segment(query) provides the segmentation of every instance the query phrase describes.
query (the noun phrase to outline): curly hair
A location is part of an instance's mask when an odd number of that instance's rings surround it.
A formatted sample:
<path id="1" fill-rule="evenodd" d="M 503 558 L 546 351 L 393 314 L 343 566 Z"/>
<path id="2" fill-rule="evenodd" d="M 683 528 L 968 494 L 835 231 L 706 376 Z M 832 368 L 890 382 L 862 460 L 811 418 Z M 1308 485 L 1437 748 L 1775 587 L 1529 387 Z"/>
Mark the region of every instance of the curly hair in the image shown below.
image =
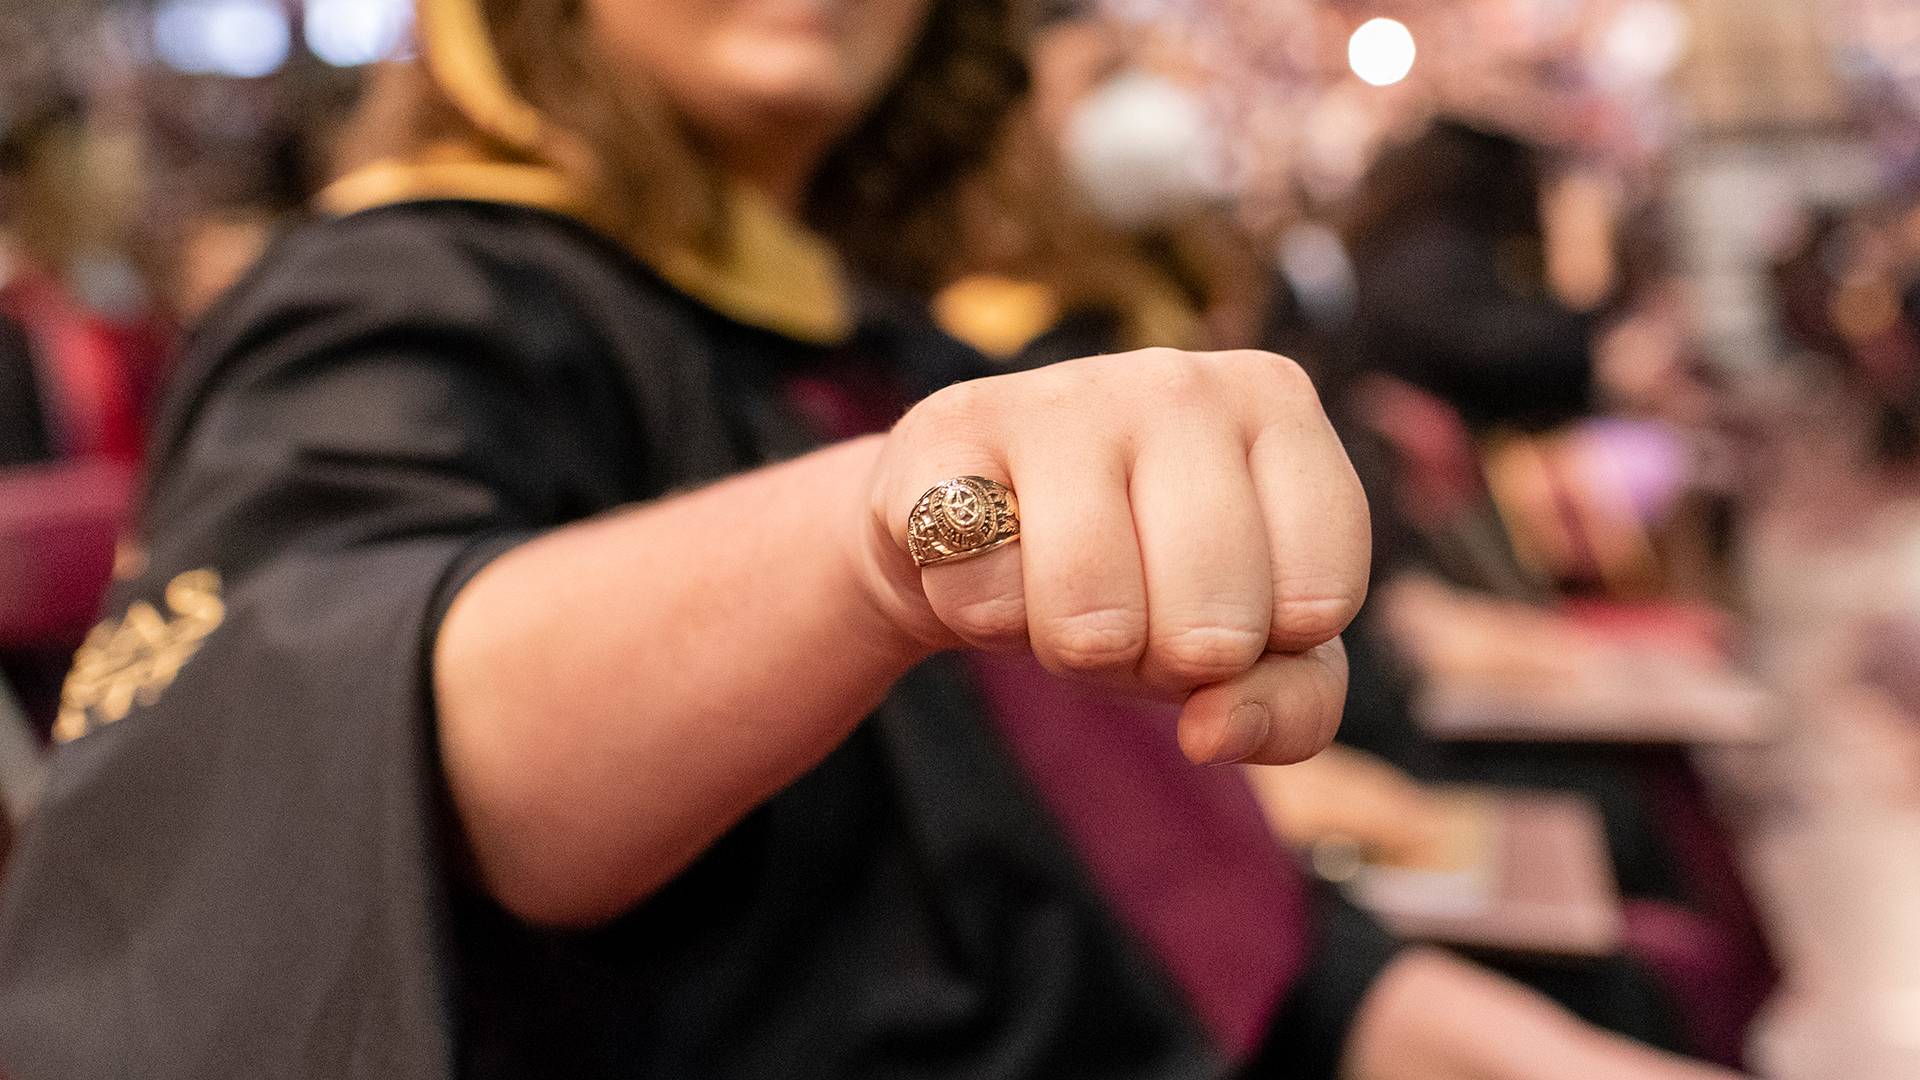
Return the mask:
<path id="1" fill-rule="evenodd" d="M 836 241 L 851 262 L 873 277 L 923 290 L 934 284 L 959 242 L 958 188 L 962 179 L 986 163 L 1003 123 L 1028 90 L 1027 48 L 1032 37 L 1027 5 L 1018 0 L 939 0 L 897 83 L 858 129 L 831 154 L 812 187 L 809 210 L 810 223 Z"/>
<path id="2" fill-rule="evenodd" d="M 342 157 L 349 168 L 384 158 L 410 158 L 438 142 L 464 143 L 500 160 L 540 163 L 558 168 L 591 197 L 599 224 L 641 241 L 712 241 L 721 181 L 695 153 L 650 88 L 604 77 L 609 65 L 594 62 L 580 0 L 477 0 L 507 90 L 538 115 L 537 137 L 526 133 L 537 125 L 492 123 L 433 77 L 431 48 L 427 65 L 407 65 L 385 73 L 371 90 Z M 1029 33 L 1025 0 L 936 0 L 901 73 L 855 130 L 830 152 L 810 189 L 805 218 L 839 248 L 851 266 L 868 279 L 922 290 L 934 282 L 957 236 L 957 184 L 982 162 L 1003 120 L 1027 89 L 1026 49 Z"/>

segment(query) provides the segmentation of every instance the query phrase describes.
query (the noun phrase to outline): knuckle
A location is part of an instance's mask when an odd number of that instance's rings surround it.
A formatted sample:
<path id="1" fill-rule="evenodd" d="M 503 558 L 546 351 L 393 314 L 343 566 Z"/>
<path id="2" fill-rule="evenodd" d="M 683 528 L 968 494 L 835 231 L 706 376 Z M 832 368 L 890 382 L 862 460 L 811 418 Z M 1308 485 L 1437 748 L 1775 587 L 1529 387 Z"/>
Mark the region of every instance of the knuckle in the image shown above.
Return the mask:
<path id="1" fill-rule="evenodd" d="M 1285 384 L 1311 387 L 1312 381 L 1306 370 L 1300 363 L 1284 355 L 1257 350 L 1239 350 L 1233 354 L 1236 360 L 1253 371 Z"/>
<path id="2" fill-rule="evenodd" d="M 1310 715 L 1297 716 L 1280 725 L 1264 749 L 1261 759 L 1263 763 L 1277 765 L 1296 764 L 1310 759 L 1322 752 L 1332 743 L 1337 732 L 1344 703 L 1343 699 L 1322 708 L 1315 708 Z"/>
<path id="3" fill-rule="evenodd" d="M 1216 623 L 1181 627 L 1161 636 L 1152 644 L 1152 659 L 1155 666 L 1172 677 L 1187 683 L 1204 684 L 1222 680 L 1239 674 L 1250 668 L 1266 650 L 1268 636 L 1264 628 Z"/>
<path id="4" fill-rule="evenodd" d="M 1139 661 L 1146 647 L 1147 625 L 1144 611 L 1122 608 L 1113 608 L 1079 614 L 1055 620 L 1037 637 L 1036 646 L 1049 667 L 1072 672 L 1095 672 L 1129 668 Z"/>
<path id="5" fill-rule="evenodd" d="M 941 614 L 942 621 L 955 633 L 970 644 L 981 646 L 991 646 L 1017 643 L 1025 639 L 1027 629 L 1024 598 L 1018 595 L 1007 595 L 957 603 Z"/>
<path id="6" fill-rule="evenodd" d="M 1284 723 L 1277 724 L 1261 754 L 1263 763 L 1279 765 L 1292 764 L 1310 759 L 1328 747 L 1336 736 L 1343 717 L 1348 681 L 1344 650 L 1336 641 L 1311 652 L 1310 657 L 1320 665 L 1313 677 L 1302 679 L 1299 691 L 1303 698 Z"/>
<path id="7" fill-rule="evenodd" d="M 995 396 L 995 389 L 990 384 L 993 380 L 981 379 L 956 383 L 945 387 L 924 398 L 908 415 L 911 420 L 919 422 L 932 422 L 943 426 L 957 422 L 975 421 L 989 413 L 988 403 Z"/>
<path id="8" fill-rule="evenodd" d="M 1027 409 L 1031 412 L 1053 417 L 1071 414 L 1086 403 L 1089 396 L 1097 391 L 1097 385 L 1081 371 L 1044 369 L 1033 373 L 1035 377 L 1029 387 L 1030 395 L 1026 400 Z"/>
<path id="9" fill-rule="evenodd" d="M 1314 651 L 1314 655 L 1323 665 L 1324 678 L 1318 681 L 1310 723 L 1302 725 L 1301 761 L 1320 752 L 1334 741 L 1343 720 L 1349 682 L 1349 675 L 1344 647 L 1337 638 Z"/>
<path id="10" fill-rule="evenodd" d="M 1283 592 L 1276 595 L 1270 633 L 1271 640 L 1278 645 L 1296 648 L 1310 648 L 1321 645 L 1338 637 L 1356 616 L 1361 605 L 1360 597 L 1342 592 Z"/>
<path id="11" fill-rule="evenodd" d="M 1287 357 L 1271 353 L 1249 350 L 1233 353 L 1234 365 L 1267 392 L 1291 401 L 1318 405 L 1318 394 L 1311 376 L 1301 364 Z"/>
<path id="12" fill-rule="evenodd" d="M 1192 354 L 1182 350 L 1166 346 L 1148 346 L 1122 355 L 1130 359 L 1136 364 L 1146 364 L 1167 365 L 1185 362 Z"/>
<path id="13" fill-rule="evenodd" d="M 1172 403 L 1191 403 L 1202 400 L 1210 395 L 1213 387 L 1213 377 L 1206 364 L 1194 355 L 1165 349 L 1161 355 L 1155 357 L 1155 389 L 1162 400 Z"/>
<path id="14" fill-rule="evenodd" d="M 1263 372 L 1277 364 L 1282 365 L 1292 363 L 1286 357 L 1264 350 L 1249 348 L 1227 349 L 1214 354 L 1217 362 L 1221 366 L 1254 373 Z"/>

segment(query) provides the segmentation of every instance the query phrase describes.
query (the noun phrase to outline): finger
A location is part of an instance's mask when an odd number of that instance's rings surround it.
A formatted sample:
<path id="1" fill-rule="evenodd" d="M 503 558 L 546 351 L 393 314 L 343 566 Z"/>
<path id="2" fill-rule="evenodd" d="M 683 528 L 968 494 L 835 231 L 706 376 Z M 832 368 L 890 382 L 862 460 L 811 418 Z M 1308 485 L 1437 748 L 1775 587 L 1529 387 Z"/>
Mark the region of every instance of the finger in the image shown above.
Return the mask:
<path id="1" fill-rule="evenodd" d="M 999 650 L 1022 648 L 1027 644 L 1027 612 L 1023 580 L 1023 555 L 1018 542 L 976 556 L 922 567 L 921 588 L 935 616 L 965 643 L 977 648 Z M 1012 487 L 1005 468 L 988 465 L 960 475 L 978 476 Z"/>
<path id="2" fill-rule="evenodd" d="M 884 526 L 900 553 L 908 552 L 910 515 L 921 496 L 936 485 L 956 476 L 977 475 L 1005 483 L 1007 472 L 1000 446 L 1003 438 L 997 385 L 1003 382 L 997 377 L 950 385 L 923 400 L 898 422 L 888 439 L 888 452 L 882 454 L 878 485 L 885 493 Z"/>
<path id="3" fill-rule="evenodd" d="M 1001 379 L 986 379 L 951 386 L 927 398 L 899 423 L 890 437 L 895 451 L 885 456 L 878 484 L 887 493 L 881 522 L 901 556 L 909 553 L 908 528 L 921 497 L 954 477 L 975 476 L 1012 487 L 1004 454 L 995 389 Z M 964 644 L 992 649 L 1024 646 L 1026 621 L 1018 543 L 973 558 L 921 568 L 906 564 L 933 617 Z"/>
<path id="4" fill-rule="evenodd" d="M 1251 667 L 1267 650 L 1273 605 L 1271 561 L 1264 522 L 1240 433 L 1217 417 L 1195 416 L 1190 423 L 1163 424 L 1147 435 L 1134 462 L 1131 487 L 1132 513 L 1144 569 L 1149 627 L 1147 649 L 1139 667 L 1141 681 L 1153 689 L 1182 692 L 1237 676 Z"/>
<path id="5" fill-rule="evenodd" d="M 1286 419 L 1257 431 L 1248 459 L 1265 522 L 1270 554 L 1273 608 L 1270 623 L 1269 649 L 1284 652 L 1301 651 L 1327 642 L 1345 630 L 1365 601 L 1371 558 L 1371 530 L 1366 496 L 1339 440 L 1315 402 L 1304 409 L 1296 406 Z"/>
<path id="6" fill-rule="evenodd" d="M 1239 761 L 1261 764 L 1292 764 L 1306 759 L 1326 748 L 1337 731 L 1346 696 L 1347 666 L 1345 650 L 1337 638 L 1300 654 L 1272 653 L 1260 659 L 1252 669 L 1237 678 L 1201 688 L 1187 699 L 1179 719 L 1178 734 L 1183 753 L 1197 764 L 1220 764 Z"/>
<path id="7" fill-rule="evenodd" d="M 1148 598 L 1128 495 L 1127 461 L 1115 442 L 1082 438 L 1045 439 L 1018 453 L 1013 463 L 1022 511 L 1021 561 L 1023 566 L 1029 643 L 1038 661 L 1058 675 L 1130 676 L 1146 647 Z"/>

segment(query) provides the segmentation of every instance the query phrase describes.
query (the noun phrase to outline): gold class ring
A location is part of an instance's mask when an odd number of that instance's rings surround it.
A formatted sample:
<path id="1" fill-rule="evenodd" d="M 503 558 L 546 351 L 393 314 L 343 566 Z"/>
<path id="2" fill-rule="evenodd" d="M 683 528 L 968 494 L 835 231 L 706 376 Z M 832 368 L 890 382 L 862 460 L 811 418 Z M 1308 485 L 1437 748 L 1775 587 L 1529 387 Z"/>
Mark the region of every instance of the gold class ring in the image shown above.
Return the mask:
<path id="1" fill-rule="evenodd" d="M 928 490 L 914 505 L 908 525 L 908 549 L 918 566 L 924 567 L 976 557 L 1019 540 L 1020 530 L 1017 499 L 1013 491 L 1005 485 L 975 475 L 952 478 Z"/>

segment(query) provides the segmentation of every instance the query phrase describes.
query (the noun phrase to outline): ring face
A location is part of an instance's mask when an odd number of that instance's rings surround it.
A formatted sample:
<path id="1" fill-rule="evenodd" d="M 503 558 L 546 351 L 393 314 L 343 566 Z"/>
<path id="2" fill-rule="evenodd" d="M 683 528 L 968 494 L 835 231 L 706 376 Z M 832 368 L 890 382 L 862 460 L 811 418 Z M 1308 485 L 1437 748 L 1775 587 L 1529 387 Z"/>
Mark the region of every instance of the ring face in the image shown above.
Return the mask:
<path id="1" fill-rule="evenodd" d="M 950 479 L 929 490 L 917 502 L 911 514 L 908 531 L 908 551 L 920 567 L 975 557 L 1019 539 L 1018 503 L 1011 488 L 975 475 Z"/>

